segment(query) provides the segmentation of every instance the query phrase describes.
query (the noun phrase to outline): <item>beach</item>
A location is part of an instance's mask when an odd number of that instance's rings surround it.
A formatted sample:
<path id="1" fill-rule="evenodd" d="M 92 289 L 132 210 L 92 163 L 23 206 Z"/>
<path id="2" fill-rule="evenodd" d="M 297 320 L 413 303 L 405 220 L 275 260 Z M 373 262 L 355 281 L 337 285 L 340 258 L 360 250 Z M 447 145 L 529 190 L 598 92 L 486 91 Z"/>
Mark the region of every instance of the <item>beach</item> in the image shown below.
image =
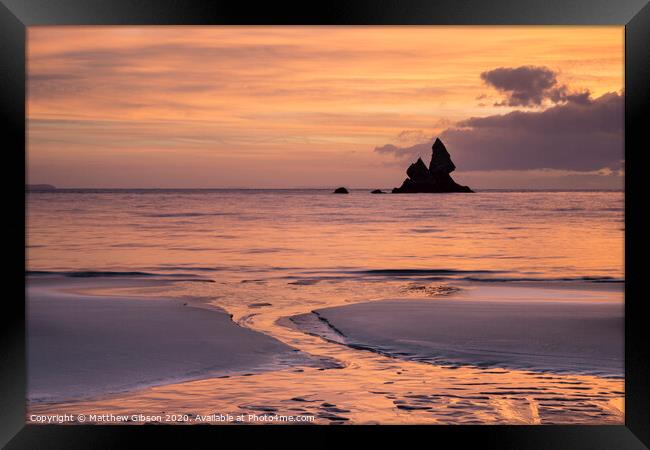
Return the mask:
<path id="1" fill-rule="evenodd" d="M 622 254 L 616 254 L 612 238 L 622 233 L 617 193 L 575 194 L 571 211 L 556 206 L 563 194 L 475 194 L 472 217 L 458 212 L 435 213 L 453 205 L 453 196 L 379 200 L 369 194 L 352 192 L 347 200 L 335 200 L 326 193 L 89 193 L 30 193 L 27 292 L 29 378 L 27 418 L 56 414 L 91 415 L 90 423 L 238 423 L 287 423 L 286 416 L 316 424 L 619 424 L 624 422 L 623 305 Z M 546 205 L 538 214 L 523 214 L 518 203 Z M 372 249 L 378 233 L 393 237 L 386 249 Z M 452 250 L 469 239 L 474 243 L 464 255 Z M 582 233 L 583 239 L 569 239 L 569 230 Z M 484 231 L 480 239 L 473 234 L 479 224 Z M 491 212 L 496 200 L 502 205 L 499 213 Z M 247 204 L 262 204 L 253 214 Z M 275 215 L 281 203 L 285 214 Z"/>
<path id="2" fill-rule="evenodd" d="M 511 298 L 502 302 L 464 300 L 458 292 L 442 299 L 417 297 L 341 305 L 290 316 L 254 305 L 240 311 L 231 319 L 219 314 L 208 305 L 192 308 L 172 301 L 143 297 L 80 296 L 77 300 L 105 306 L 101 319 L 110 322 L 111 342 L 94 339 L 88 352 L 98 358 L 93 365 L 64 337 L 48 334 L 48 355 L 31 373 L 48 373 L 47 383 L 31 389 L 30 415 L 65 414 L 113 415 L 113 421 L 142 414 L 163 423 L 166 410 L 197 424 L 216 413 L 230 416 L 285 415 L 315 416 L 314 423 L 479 423 L 486 420 L 496 423 L 614 423 L 622 417 L 623 403 L 621 307 L 616 290 L 582 289 L 583 302 L 574 301 L 580 290 L 558 287 L 555 292 L 544 289 L 498 287 L 515 298 L 519 292 L 557 297 L 558 291 L 567 291 L 568 301 L 526 304 L 524 309 L 535 320 L 526 322 L 520 311 L 521 302 Z M 161 316 L 170 312 L 176 310 L 167 319 L 181 341 L 173 337 L 149 342 L 143 326 L 157 326 Z M 544 322 L 544 329 L 551 338 L 532 342 L 512 336 L 535 322 Z M 609 359 L 601 360 L 569 354 L 574 349 L 595 351 L 601 340 L 611 338 Z M 149 302 L 146 319 L 137 314 L 128 321 L 137 321 L 142 343 L 122 320 L 142 308 L 141 302 Z M 67 290 L 106 288 L 106 283 L 94 281 L 83 283 L 58 283 Z M 588 324 L 594 320 L 620 322 L 613 329 L 589 330 L 576 324 Z M 118 278 L 120 289 L 143 289 L 143 282 Z M 104 334 L 95 317 L 93 327 L 79 340 L 87 344 L 89 337 Z M 78 381 L 68 383 L 50 376 L 58 368 L 62 377 L 74 373 Z M 197 313 L 187 329 L 181 307 Z M 573 343 L 574 347 L 561 346 L 559 354 L 553 353 L 554 339 Z M 43 397 L 37 387 L 51 393 L 68 386 L 57 398 Z M 187 373 L 188 363 L 207 362 L 193 373 Z M 32 333 L 38 337 L 42 321 L 32 320 Z M 552 349 L 541 355 L 529 348 L 534 345 Z M 70 301 L 69 296 L 45 298 L 50 302 Z M 83 309 L 71 318 L 75 322 L 90 311 Z M 141 377 L 142 386 L 132 384 L 134 371 Z M 480 322 L 490 330 L 470 325 L 482 315 Z M 116 386 L 114 379 L 122 374 L 127 382 Z M 105 358 L 102 349 L 122 356 Z M 432 332 L 439 334 L 445 342 L 433 341 Z M 112 316 L 106 302 L 118 308 Z M 556 323 L 568 317 L 569 327 Z M 122 347 L 116 335 L 129 341 Z M 453 321 L 461 315 L 464 325 Z M 571 321 L 571 311 L 580 317 Z M 298 355 L 288 349 L 303 349 Z M 458 344 L 460 335 L 468 343 Z M 519 351 L 505 351 L 515 345 Z M 203 319 L 209 326 L 202 329 Z"/>
<path id="3" fill-rule="evenodd" d="M 250 374 L 265 368 L 278 368 L 300 364 L 310 365 L 309 357 L 265 335 L 235 325 L 226 312 L 217 307 L 206 308 L 176 299 L 95 295 L 82 293 L 103 285 L 99 282 L 38 278 L 29 282 L 27 307 L 28 353 L 28 400 L 34 402 L 51 402 L 128 391 L 140 387 L 240 373 Z M 120 289 L 141 284 L 119 277 L 110 287 Z"/>
<path id="4" fill-rule="evenodd" d="M 539 297 L 552 298 L 543 301 L 526 298 L 526 289 L 500 287 L 499 291 L 506 297 L 510 290 L 521 291 L 522 300 L 513 299 L 497 301 L 484 299 L 495 293 L 486 292 L 479 301 L 464 300 L 459 294 L 450 299 L 424 300 L 399 299 L 370 302 L 316 310 L 312 312 L 311 322 L 317 322 L 316 326 L 303 325 L 300 329 L 319 334 L 318 327 L 323 322 L 340 337 L 338 341 L 349 346 L 416 361 L 447 365 L 469 365 L 560 373 L 578 373 L 619 377 L 623 377 L 623 348 L 624 310 L 615 293 L 596 302 L 564 300 L 562 288 L 552 291 L 544 289 Z M 302 324 L 309 323 L 309 318 L 298 316 Z M 528 288 L 528 298 L 535 290 Z M 587 299 L 591 296 L 587 293 L 582 298 Z M 327 330 L 322 337 L 331 335 Z"/>
<path id="5" fill-rule="evenodd" d="M 27 424 L 304 425 L 634 425 L 633 414 L 626 415 L 626 383 L 637 384 L 642 375 L 625 367 L 626 312 L 636 308 L 626 300 L 626 225 L 625 92 L 626 28 L 622 26 L 237 26 L 195 26 L 29 27 L 25 48 L 25 266 L 26 420 Z"/>

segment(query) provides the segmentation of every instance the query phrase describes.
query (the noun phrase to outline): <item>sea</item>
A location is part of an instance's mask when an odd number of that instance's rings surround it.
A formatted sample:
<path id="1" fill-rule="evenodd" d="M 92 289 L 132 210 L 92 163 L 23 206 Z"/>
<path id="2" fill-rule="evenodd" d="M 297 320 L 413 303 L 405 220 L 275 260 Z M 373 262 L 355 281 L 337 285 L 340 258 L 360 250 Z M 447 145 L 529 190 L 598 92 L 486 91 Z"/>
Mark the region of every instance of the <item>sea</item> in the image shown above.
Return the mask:
<path id="1" fill-rule="evenodd" d="M 371 194 L 368 189 L 337 195 L 330 190 L 86 190 L 27 193 L 27 272 L 67 272 L 80 275 L 138 272 L 143 276 L 154 275 L 216 277 L 223 281 L 278 279 L 309 283 L 330 280 L 366 280 L 370 278 L 429 277 L 491 281 L 519 281 L 526 280 L 615 282 L 624 280 L 624 192 L 617 191 L 488 191 L 471 194 Z"/>
<path id="2" fill-rule="evenodd" d="M 315 417 L 316 423 L 495 424 L 622 424 L 624 417 L 622 321 L 624 294 L 624 193 L 620 191 L 481 191 L 470 194 L 371 194 L 369 189 L 351 189 L 349 194 L 333 194 L 331 189 L 98 190 L 72 189 L 26 193 L 26 272 L 33 289 L 53 285 L 59 295 L 73 295 L 77 298 L 156 299 L 225 312 L 233 323 L 276 340 L 312 362 L 305 364 L 290 360 L 214 377 L 208 369 L 179 378 L 161 372 L 132 392 L 116 393 L 97 385 L 98 397 L 54 403 L 29 403 L 30 414 L 109 412 L 116 414 L 160 414 L 171 411 L 194 417 L 198 414 L 295 414 Z M 559 356 L 561 365 L 542 358 L 541 364 L 504 364 L 488 354 L 458 363 L 441 359 L 421 345 L 442 321 L 431 307 L 453 306 L 457 301 L 473 307 L 474 316 L 456 317 L 460 330 L 451 330 L 461 355 L 474 355 L 483 344 L 470 335 L 481 327 L 505 323 L 500 314 L 511 306 L 488 306 L 505 300 L 531 306 L 518 312 L 528 324 L 551 319 L 549 331 L 571 319 L 586 325 L 571 328 L 580 339 L 565 334 L 545 336 L 523 330 L 515 342 L 495 341 L 510 361 L 539 348 Z M 589 342 L 600 339 L 600 326 L 613 337 L 608 345 L 621 350 L 607 371 L 584 370 L 561 351 L 585 346 L 585 351 L 598 352 Z M 591 319 L 571 312 L 582 301 L 589 314 L 615 310 L 615 316 Z M 323 317 L 339 317 L 345 331 L 326 324 Z M 201 347 L 202 336 L 186 336 L 187 330 L 179 337 Z M 147 339 L 174 335 L 174 330 L 163 329 Z M 57 324 L 45 324 L 44 331 L 64 333 Z M 62 313 L 65 324 L 77 316 Z M 142 317 L 144 327 L 156 327 Z M 224 355 L 213 354 L 215 363 Z"/>

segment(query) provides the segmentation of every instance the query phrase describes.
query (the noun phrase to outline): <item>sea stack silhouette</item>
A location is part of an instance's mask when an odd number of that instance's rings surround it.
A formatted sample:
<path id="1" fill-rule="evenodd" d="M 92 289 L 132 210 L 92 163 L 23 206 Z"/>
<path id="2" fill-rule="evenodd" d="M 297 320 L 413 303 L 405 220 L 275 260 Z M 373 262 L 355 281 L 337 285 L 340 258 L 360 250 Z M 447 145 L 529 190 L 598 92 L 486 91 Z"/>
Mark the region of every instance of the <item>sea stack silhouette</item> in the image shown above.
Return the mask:
<path id="1" fill-rule="evenodd" d="M 436 139 L 432 147 L 432 156 L 430 164 L 428 168 L 420 158 L 407 169 L 407 173 L 408 177 L 399 188 L 393 188 L 392 193 L 449 193 L 456 192 L 469 193 L 473 192 L 469 187 L 460 185 L 453 180 L 450 175 L 456 168 L 445 146 L 439 138 Z"/>

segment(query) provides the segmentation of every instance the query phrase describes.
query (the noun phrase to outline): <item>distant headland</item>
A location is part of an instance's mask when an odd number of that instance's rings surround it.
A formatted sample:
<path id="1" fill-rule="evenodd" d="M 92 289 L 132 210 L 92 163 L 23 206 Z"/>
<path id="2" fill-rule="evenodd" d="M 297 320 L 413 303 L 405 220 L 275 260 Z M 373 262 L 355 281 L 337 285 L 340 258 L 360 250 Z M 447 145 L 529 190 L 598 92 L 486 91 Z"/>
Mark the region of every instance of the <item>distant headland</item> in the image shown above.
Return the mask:
<path id="1" fill-rule="evenodd" d="M 56 190 L 56 187 L 52 185 L 48 184 L 27 184 L 25 187 L 26 191 L 51 191 Z"/>
<path id="2" fill-rule="evenodd" d="M 407 169 L 407 173 L 408 177 L 399 188 L 394 188 L 391 193 L 443 193 L 460 192 L 469 193 L 474 192 L 468 187 L 457 184 L 451 177 L 450 173 L 454 171 L 456 167 L 452 161 L 450 155 L 441 140 L 437 138 L 432 146 L 432 156 L 430 164 L 428 168 L 420 158 Z"/>

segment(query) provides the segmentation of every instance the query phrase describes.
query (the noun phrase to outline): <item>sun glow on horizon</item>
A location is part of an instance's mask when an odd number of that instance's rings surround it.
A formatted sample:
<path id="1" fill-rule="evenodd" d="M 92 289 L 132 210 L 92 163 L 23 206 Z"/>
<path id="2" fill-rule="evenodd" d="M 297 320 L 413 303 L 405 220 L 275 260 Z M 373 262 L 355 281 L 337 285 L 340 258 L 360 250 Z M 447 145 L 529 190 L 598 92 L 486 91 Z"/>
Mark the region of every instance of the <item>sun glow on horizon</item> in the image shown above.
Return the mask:
<path id="1" fill-rule="evenodd" d="M 603 114 L 615 108 L 623 88 L 624 27 L 440 27 L 321 27 L 243 27 L 55 27 L 28 28 L 28 182 L 47 183 L 62 187 L 317 187 L 341 185 L 352 187 L 388 187 L 401 184 L 411 153 L 377 151 L 388 145 L 407 150 L 439 135 L 448 136 L 447 146 L 457 164 L 458 181 L 478 188 L 515 187 L 622 187 L 622 174 L 614 163 L 622 161 L 622 130 L 602 130 Z M 547 92 L 589 92 L 594 107 L 559 103 L 548 93 L 539 104 L 503 105 L 511 87 L 481 76 L 496 69 L 525 67 L 546 68 L 554 79 Z M 575 130 L 563 130 L 560 135 L 569 152 L 581 153 L 581 159 L 548 164 L 534 154 L 519 153 L 520 144 L 553 133 L 542 126 L 542 113 L 555 108 L 575 121 Z M 492 134 L 459 135 L 455 128 L 473 118 L 499 117 L 518 111 L 529 115 L 530 130 L 505 122 Z M 477 157 L 487 140 L 510 151 L 489 164 Z M 607 143 L 592 154 L 579 149 L 592 147 L 591 141 Z M 543 152 L 548 143 L 540 140 L 534 152 Z M 513 172 L 509 182 L 503 180 L 503 172 Z M 613 92 L 619 97 L 603 97 Z"/>

